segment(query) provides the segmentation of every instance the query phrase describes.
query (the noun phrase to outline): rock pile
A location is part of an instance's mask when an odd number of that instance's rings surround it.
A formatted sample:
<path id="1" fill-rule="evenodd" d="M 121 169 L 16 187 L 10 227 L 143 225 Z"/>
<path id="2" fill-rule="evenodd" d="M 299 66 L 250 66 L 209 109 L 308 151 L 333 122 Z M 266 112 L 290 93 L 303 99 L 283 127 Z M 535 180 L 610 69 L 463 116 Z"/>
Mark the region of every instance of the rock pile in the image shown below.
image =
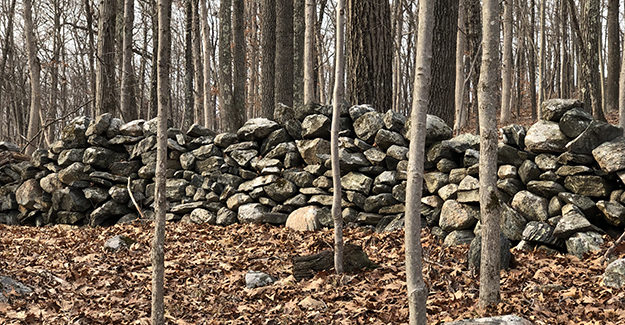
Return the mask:
<path id="1" fill-rule="evenodd" d="M 186 222 L 228 225 L 236 222 L 277 224 L 303 230 L 313 230 L 332 225 L 330 210 L 332 195 L 329 148 L 331 106 L 311 105 L 295 108 L 277 105 L 274 121 L 263 118 L 250 119 L 235 133 L 214 134 L 211 130 L 195 125 L 185 132 L 174 128 L 168 129 L 168 150 L 166 194 L 169 202 L 167 219 Z M 544 103 L 542 119 L 527 130 L 519 125 L 504 126 L 498 152 L 498 186 L 502 208 L 502 231 L 507 238 L 523 247 L 542 245 L 580 255 L 599 246 L 602 232 L 619 232 L 625 225 L 625 196 L 622 183 L 625 175 L 625 143 L 621 129 L 603 122 L 594 121 L 577 100 L 551 100 Z M 0 222 L 18 224 L 62 223 L 97 226 L 126 222 L 139 218 L 133 199 L 147 218 L 153 215 L 156 131 L 156 120 L 124 122 L 105 113 L 92 120 L 85 117 L 76 118 L 64 128 L 60 139 L 48 149 L 36 151 L 31 160 L 0 165 Z M 343 217 L 347 223 L 375 227 L 380 231 L 403 228 L 408 142 L 411 127 L 403 115 L 390 111 L 381 114 L 367 104 L 341 108 L 339 150 L 343 191 Z M 452 138 L 452 130 L 439 118 L 428 114 L 422 218 L 449 245 L 469 243 L 480 230 L 478 165 L 479 159 L 479 137 L 467 133 Z"/>

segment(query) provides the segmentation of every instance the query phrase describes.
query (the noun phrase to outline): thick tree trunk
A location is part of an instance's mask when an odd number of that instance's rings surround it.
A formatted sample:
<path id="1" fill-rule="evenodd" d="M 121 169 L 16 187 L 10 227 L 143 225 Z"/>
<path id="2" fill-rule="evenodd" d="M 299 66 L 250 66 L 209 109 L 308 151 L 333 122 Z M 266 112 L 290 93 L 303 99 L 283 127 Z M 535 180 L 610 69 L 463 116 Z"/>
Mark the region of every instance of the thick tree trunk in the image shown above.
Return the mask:
<path id="1" fill-rule="evenodd" d="M 199 0 L 192 0 L 193 4 L 193 18 L 192 25 L 193 23 L 192 37 L 192 50 L 194 69 L 194 123 L 200 124 L 204 123 L 203 114 L 203 103 L 204 83 L 204 79 L 202 59 L 202 52 L 201 48 L 202 44 L 199 8 Z"/>
<path id="2" fill-rule="evenodd" d="M 293 40 L 294 58 L 293 56 L 294 64 L 294 71 L 293 75 L 294 79 L 293 88 L 293 98 L 294 106 L 302 105 L 304 96 L 304 53 L 305 31 L 305 0 L 294 0 L 293 29 L 294 36 Z"/>
<path id="3" fill-rule="evenodd" d="M 315 33 L 315 18 L 316 0 L 306 0 L 305 11 L 305 30 L 304 53 L 304 98 L 303 100 L 304 104 L 309 104 L 313 102 L 315 97 L 314 86 L 315 73 L 314 68 L 314 55 Z"/>
<path id="4" fill-rule="evenodd" d="M 424 159 L 426 128 L 426 112 L 427 112 L 431 78 L 433 30 L 435 5 L 432 1 L 419 1 L 419 8 L 418 42 L 417 42 L 415 72 L 412 107 L 410 119 L 411 124 L 410 145 L 408 156 L 405 225 L 406 275 L 409 311 L 409 320 L 411 325 L 426 324 L 427 320 L 426 310 L 427 288 L 424 282 L 422 272 L 422 249 L 420 237 L 421 227 L 421 201 L 423 181 Z"/>
<path id="5" fill-rule="evenodd" d="M 133 43 L 134 6 L 134 0 L 124 0 L 124 22 L 123 45 L 123 60 L 121 82 L 121 87 L 120 110 L 123 116 L 127 121 L 136 119 L 138 116 L 134 91 L 134 73 L 132 69 L 133 50 L 132 52 Z"/>
<path id="6" fill-rule="evenodd" d="M 276 33 L 276 19 L 275 0 L 262 0 L 261 11 L 261 99 L 261 116 L 268 118 L 273 118 L 273 113 L 275 105 L 275 96 L 274 92 L 275 86 L 275 67 Z"/>
<path id="7" fill-rule="evenodd" d="M 359 104 L 370 103 L 379 111 L 383 112 L 392 108 L 392 41 L 390 19 L 390 6 L 388 0 L 347 0 L 347 41 L 346 45 L 347 61 L 347 96 L 350 103 Z"/>
<path id="8" fill-rule="evenodd" d="M 430 97 L 428 101 L 428 114 L 436 115 L 444 120 L 449 125 L 453 125 L 454 121 L 454 88 L 449 86 L 455 82 L 455 76 L 456 72 L 455 65 L 455 60 L 457 37 L 457 27 L 459 0 L 442 0 L 440 1 L 435 1 L 434 12 L 434 24 L 432 49 L 433 53 Z"/>
<path id="9" fill-rule="evenodd" d="M 184 6 L 185 8 L 185 51 L 184 60 L 185 58 L 184 91 L 185 106 L 183 109 L 183 119 L 182 128 L 185 132 L 193 124 L 194 116 L 194 69 L 192 36 L 193 24 L 193 9 L 192 0 L 185 0 Z"/>
<path id="10" fill-rule="evenodd" d="M 470 62 L 472 62 L 481 56 L 481 42 L 482 36 L 481 23 L 481 8 L 479 0 L 466 0 L 467 8 L 467 18 L 466 22 L 467 26 L 467 43 L 470 56 Z M 477 115 L 478 101 L 477 90 L 480 76 L 479 69 L 475 68 L 471 75 L 471 111 Z M 478 133 L 479 131 L 479 124 L 478 126 Z"/>
<path id="11" fill-rule="evenodd" d="M 343 263 L 343 224 L 341 204 L 341 178 L 338 145 L 338 137 L 340 121 L 340 108 L 343 102 L 344 94 L 345 57 L 344 46 L 344 39 L 345 33 L 344 29 L 345 21 L 345 0 L 338 0 L 336 11 L 336 19 L 337 25 L 335 51 L 335 80 L 333 94 L 333 106 L 331 132 L 331 157 L 333 188 L 333 193 L 332 214 L 334 222 L 334 263 L 336 272 L 340 274 L 344 272 Z"/>
<path id="12" fill-rule="evenodd" d="M 498 77 L 500 73 L 499 48 L 499 19 L 500 15 L 499 4 L 497 0 L 484 0 L 483 11 L 483 30 L 481 76 L 478 95 L 479 99 L 480 144 L 479 177 L 480 210 L 482 223 L 482 230 L 479 305 L 484 306 L 496 305 L 500 298 L 499 290 L 500 284 L 499 268 L 500 254 L 500 205 L 497 195 L 497 148 L 498 138 L 496 113 L 499 102 L 499 92 Z"/>
<path id="13" fill-rule="evenodd" d="M 116 112 L 115 87 L 115 36 L 116 14 L 116 0 L 101 0 L 98 33 L 98 44 L 96 66 L 96 89 L 95 106 L 97 115 L 108 112 L 113 114 Z"/>
<path id="14" fill-rule="evenodd" d="M 276 103 L 282 103 L 292 108 L 293 102 L 293 69 L 294 65 L 293 56 L 293 0 L 277 0 L 276 5 L 276 44 L 275 57 L 276 61 L 275 80 L 275 99 Z"/>
<path id="15" fill-rule="evenodd" d="M 511 105 L 510 101 L 512 86 L 512 71 L 513 67 L 512 48 L 512 23 L 513 17 L 512 12 L 513 8 L 512 4 L 512 0 L 504 0 L 503 4 L 504 8 L 503 27 L 504 28 L 503 35 L 503 60 L 502 64 L 503 68 L 502 81 L 501 112 L 500 119 L 502 123 L 508 123 L 511 118 Z"/>
<path id="16" fill-rule="evenodd" d="M 236 131 L 242 126 L 245 120 L 245 100 L 246 96 L 245 92 L 246 78 L 246 48 L 244 30 L 244 14 L 245 12 L 244 1 L 235 1 L 233 3 L 233 47 L 234 51 L 233 56 L 233 68 L 234 72 L 233 91 L 233 102 L 231 114 L 229 114 L 230 121 L 227 121 L 229 131 Z"/>
<path id="17" fill-rule="evenodd" d="M 166 177 L 167 147 L 167 119 L 170 106 L 170 71 L 171 31 L 170 27 L 171 13 L 171 0 L 158 0 L 159 41 L 158 52 L 158 116 L 157 139 L 157 159 L 155 175 L 155 226 L 152 247 L 152 304 L 151 315 L 152 325 L 165 325 L 164 314 L 164 263 L 165 229 L 165 216 L 167 208 L 167 200 L 165 191 Z"/>
<path id="18" fill-rule="evenodd" d="M 607 60 L 607 76 L 606 99 L 605 105 L 608 112 L 618 111 L 618 100 L 619 96 L 618 83 L 620 64 L 619 19 L 618 21 L 619 11 L 619 0 L 608 0 L 607 36 L 608 49 Z"/>
<path id="19" fill-rule="evenodd" d="M 220 0 L 219 20 L 219 36 L 218 40 L 219 44 L 219 87 L 220 121 L 221 129 L 233 130 L 231 123 L 233 122 L 233 101 L 232 78 L 232 65 L 231 42 L 232 38 L 231 9 L 232 0 Z"/>
<path id="20" fill-rule="evenodd" d="M 28 62 L 30 73 L 31 96 L 28 127 L 27 138 L 31 143 L 25 150 L 26 154 L 30 155 L 35 151 L 37 142 L 34 138 L 40 127 L 41 97 L 40 72 L 40 64 L 37 55 L 37 48 L 32 15 L 32 4 L 31 0 L 24 0 L 23 6 L 24 16 L 24 26 L 26 37 L 27 52 L 28 58 Z"/>

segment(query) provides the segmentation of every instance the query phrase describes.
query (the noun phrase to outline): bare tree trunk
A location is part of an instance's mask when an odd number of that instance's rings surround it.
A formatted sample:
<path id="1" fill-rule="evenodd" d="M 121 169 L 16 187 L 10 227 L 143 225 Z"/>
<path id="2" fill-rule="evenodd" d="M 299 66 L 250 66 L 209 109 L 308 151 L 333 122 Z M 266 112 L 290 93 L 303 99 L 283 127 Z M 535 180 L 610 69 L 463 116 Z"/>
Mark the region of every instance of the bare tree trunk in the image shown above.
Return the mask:
<path id="1" fill-rule="evenodd" d="M 132 49 L 133 45 L 134 4 L 134 0 L 125 0 L 124 4 L 124 16 L 123 57 L 123 61 L 121 81 L 121 87 L 120 110 L 123 116 L 128 120 L 133 120 L 138 117 L 134 92 L 134 73 L 132 69 L 132 63 L 133 53 Z"/>
<path id="2" fill-rule="evenodd" d="M 435 2 L 434 13 L 435 17 L 434 22 L 433 40 L 432 49 L 433 53 L 430 98 L 428 102 L 428 114 L 433 114 L 443 119 L 448 125 L 452 125 L 454 121 L 454 90 L 450 85 L 455 81 L 455 58 L 457 38 L 456 37 L 458 29 L 456 25 L 459 5 L 457 0 L 440 0 Z"/>
<path id="3" fill-rule="evenodd" d="M 421 230 L 421 201 L 423 181 L 424 158 L 426 130 L 426 117 L 430 88 L 434 15 L 434 1 L 419 1 L 418 39 L 416 53 L 415 75 L 413 92 L 412 109 L 410 119 L 411 124 L 410 141 L 410 147 L 408 157 L 405 226 L 405 239 L 406 275 L 410 325 L 423 325 L 427 324 L 426 303 L 428 290 L 422 276 L 422 249 L 420 236 Z"/>
<path id="4" fill-rule="evenodd" d="M 502 82 L 501 111 L 501 115 L 500 119 L 502 123 L 508 123 L 511 118 L 511 107 L 510 102 L 512 83 L 512 71 L 513 67 L 512 48 L 512 9 L 513 11 L 512 0 L 504 0 L 503 4 L 504 8 L 503 27 L 504 28 L 503 35 L 504 42 L 503 45 L 503 69 Z"/>
<path id="5" fill-rule="evenodd" d="M 546 44 L 545 39 L 545 0 L 540 0 L 540 44 L 539 55 L 538 94 L 538 99 L 537 114 L 539 117 L 542 116 L 542 102 L 544 101 L 545 87 L 545 48 Z"/>
<path id="6" fill-rule="evenodd" d="M 245 120 L 245 112 L 246 108 L 245 101 L 246 96 L 245 92 L 246 78 L 246 48 L 244 30 L 244 17 L 245 9 L 244 5 L 245 1 L 239 1 L 233 0 L 233 68 L 234 72 L 233 91 L 233 100 L 232 111 L 229 115 L 232 121 L 228 121 L 229 130 L 234 131 L 238 130 L 243 124 Z"/>
<path id="7" fill-rule="evenodd" d="M 569 63 L 570 57 L 568 53 L 570 49 L 567 47 L 568 23 L 568 7 L 565 0 L 561 0 L 560 4 L 561 14 L 560 18 L 561 24 L 561 41 L 562 47 L 560 59 L 560 87 L 561 91 L 559 96 L 562 98 L 566 98 L 570 97 L 570 90 Z"/>
<path id="8" fill-rule="evenodd" d="M 623 55 L 620 69 L 619 92 L 619 100 L 618 104 L 619 108 L 619 126 L 625 130 L 625 55 Z M 623 47 L 625 50 L 625 36 L 623 39 Z"/>
<path id="9" fill-rule="evenodd" d="M 619 22 L 618 18 L 619 14 L 619 0 L 608 0 L 607 37 L 608 37 L 607 74 L 606 101 L 605 100 L 606 110 L 609 112 L 617 111 L 619 107 L 618 104 L 618 82 L 620 66 L 619 35 Z"/>
<path id="10" fill-rule="evenodd" d="M 309 104 L 313 102 L 315 97 L 314 94 L 314 53 L 315 31 L 315 18 L 316 0 L 306 0 L 305 9 L 305 30 L 304 53 L 304 98 L 303 100 L 304 104 Z"/>
<path id="11" fill-rule="evenodd" d="M 183 109 L 183 118 L 182 129 L 186 131 L 193 124 L 194 114 L 194 69 L 192 36 L 193 24 L 193 9 L 192 0 L 185 0 L 184 4 L 185 10 L 185 51 L 184 60 L 185 58 L 184 87 L 185 106 Z"/>
<path id="12" fill-rule="evenodd" d="M 40 73 L 40 65 L 39 60 L 37 57 L 37 51 L 36 38 L 34 32 L 34 28 L 32 16 L 32 4 L 31 0 L 24 0 L 23 6 L 24 14 L 24 25 L 26 37 L 28 60 L 30 74 L 31 96 L 29 119 L 27 137 L 29 141 L 33 139 L 38 131 L 40 123 L 39 115 L 41 111 L 41 96 Z M 33 141 L 26 149 L 26 154 L 30 155 L 35 151 L 36 147 L 35 145 L 36 141 Z"/>
<path id="13" fill-rule="evenodd" d="M 157 139 L 157 158 L 155 176 L 155 222 L 154 237 L 152 245 L 152 302 L 151 319 L 153 325 L 164 325 L 164 257 L 165 235 L 165 216 L 167 208 L 167 201 L 165 188 L 166 182 L 167 142 L 167 118 L 170 107 L 170 70 L 171 32 L 170 28 L 171 12 L 171 0 L 158 0 L 159 41 L 158 52 L 158 116 Z"/>
<path id="14" fill-rule="evenodd" d="M 335 269 L 338 274 L 344 273 L 343 256 L 343 224 L 341 204 L 341 178 L 338 145 L 338 137 L 340 121 L 340 108 L 343 102 L 344 94 L 345 54 L 344 48 L 345 44 L 345 33 L 344 29 L 345 21 L 345 0 L 338 0 L 336 11 L 336 19 L 337 25 L 336 29 L 335 66 L 335 80 L 333 94 L 333 106 L 331 132 L 331 158 L 333 185 L 333 195 L 332 212 L 334 223 L 334 259 Z"/>
<path id="15" fill-rule="evenodd" d="M 93 15 L 90 4 L 90 0 L 84 0 L 85 8 L 86 25 L 89 44 L 88 46 L 89 74 L 90 83 L 91 91 L 91 96 L 95 97 L 96 91 L 96 74 L 94 64 L 95 66 L 95 55 L 96 47 L 94 38 L 93 27 L 92 29 L 93 21 Z M 91 114 L 95 114 L 95 102 L 90 105 L 91 109 Z"/>
<path id="16" fill-rule="evenodd" d="M 268 118 L 273 118 L 273 114 L 275 103 L 275 96 L 274 92 L 275 86 L 275 66 L 276 32 L 276 21 L 275 0 L 262 0 L 261 13 L 261 86 L 261 116 Z"/>
<path id="17" fill-rule="evenodd" d="M 455 92 L 455 109 L 454 130 L 457 134 L 460 129 L 466 126 L 468 114 L 467 110 L 464 104 L 465 91 L 464 72 L 465 65 L 464 62 L 464 55 L 466 48 L 466 31 L 465 27 L 466 21 L 466 11 L 465 0 L 460 0 L 459 5 L 457 27 L 462 30 L 457 32 L 456 49 L 456 61 Z"/>
<path id="18" fill-rule="evenodd" d="M 204 99 L 203 98 L 204 114 L 204 125 L 209 128 L 215 130 L 215 116 L 214 111 L 211 111 L 211 87 L 210 82 L 211 78 L 210 61 L 210 34 L 208 22 L 208 12 L 206 4 L 207 0 L 200 0 L 200 16 L 203 37 L 203 50 L 204 54 L 203 59 L 203 67 L 204 83 L 203 87 L 204 91 L 203 93 Z"/>
<path id="19" fill-rule="evenodd" d="M 96 91 L 95 106 L 97 115 L 108 112 L 112 113 L 116 113 L 115 86 L 115 36 L 116 14 L 116 0 L 102 0 L 100 7 L 100 12 L 98 32 L 98 47 L 96 65 Z"/>
<path id="20" fill-rule="evenodd" d="M 275 53 L 276 57 L 275 86 L 275 99 L 276 103 L 281 103 L 291 107 L 293 104 L 293 70 L 294 66 L 293 55 L 293 0 L 277 0 L 276 5 L 276 49 Z"/>
<path id="21" fill-rule="evenodd" d="M 203 111 L 204 78 L 202 60 L 202 51 L 201 49 L 202 43 L 199 8 L 199 0 L 192 0 L 193 4 L 193 17 L 192 22 L 193 26 L 192 35 L 192 51 L 194 67 L 194 123 L 201 124 L 204 122 Z"/>
<path id="22" fill-rule="evenodd" d="M 536 48 L 534 40 L 535 38 L 535 0 L 530 0 L 530 24 L 528 34 L 529 46 L 528 50 L 529 54 L 528 60 L 529 80 L 530 78 L 529 86 L 531 106 L 532 118 L 535 121 L 537 117 L 536 78 Z"/>
<path id="23" fill-rule="evenodd" d="M 232 130 L 231 125 L 233 118 L 232 114 L 233 110 L 232 75 L 232 66 L 231 43 L 232 37 L 231 26 L 231 8 L 232 0 L 220 0 L 219 20 L 219 36 L 218 40 L 219 44 L 219 84 L 220 124 L 222 129 Z"/>
<path id="24" fill-rule="evenodd" d="M 293 98 L 294 106 L 303 105 L 304 79 L 304 53 L 305 31 L 305 0 L 294 0 L 293 11 L 293 59 L 294 69 L 293 76 L 294 80 L 293 85 Z"/>
<path id="25" fill-rule="evenodd" d="M 393 40 L 393 79 L 392 86 L 393 84 L 392 107 L 393 111 L 399 112 L 401 105 L 402 107 L 400 91 L 401 93 L 401 82 L 403 76 L 401 72 L 402 52 L 403 28 L 404 0 L 397 0 L 394 4 Z"/>
<path id="26" fill-rule="evenodd" d="M 5 88 L 6 72 L 7 61 L 10 53 L 13 51 L 12 46 L 13 39 L 14 21 L 16 0 L 12 0 L 10 6 L 8 13 L 7 24 L 5 28 L 6 33 L 3 46 L 2 57 L 0 60 L 0 105 L 4 105 L 4 113 L 2 117 L 6 125 L 0 125 L 1 128 L 3 128 L 6 139 L 10 139 L 11 136 L 10 131 L 11 130 L 10 123 L 10 116 L 8 104 L 3 103 L 2 99 L 4 94 L 2 93 Z"/>
<path id="27" fill-rule="evenodd" d="M 483 28 L 481 76 L 478 95 L 479 99 L 480 144 L 479 179 L 480 209 L 482 224 L 482 230 L 479 303 L 482 306 L 496 305 L 500 298 L 499 290 L 500 284 L 499 268 L 500 256 L 500 207 L 497 195 L 497 147 L 498 139 L 496 113 L 498 104 L 499 88 L 497 80 L 500 73 L 499 50 L 499 37 L 500 33 L 498 20 L 500 16 L 499 4 L 497 0 L 484 0 L 483 11 Z"/>

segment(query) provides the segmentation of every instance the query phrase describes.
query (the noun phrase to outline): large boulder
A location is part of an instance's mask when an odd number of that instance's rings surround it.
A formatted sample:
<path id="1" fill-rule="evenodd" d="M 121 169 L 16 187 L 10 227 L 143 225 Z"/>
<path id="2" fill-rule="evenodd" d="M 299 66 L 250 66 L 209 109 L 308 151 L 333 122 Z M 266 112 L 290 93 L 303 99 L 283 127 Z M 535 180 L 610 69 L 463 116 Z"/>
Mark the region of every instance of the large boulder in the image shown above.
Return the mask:
<path id="1" fill-rule="evenodd" d="M 310 206 L 302 207 L 290 213 L 286 222 L 286 227 L 296 230 L 303 231 L 312 231 L 321 229 L 320 219 L 326 219 L 328 214 L 331 212 L 326 208 L 312 205 Z"/>
<path id="2" fill-rule="evenodd" d="M 511 206 L 522 214 L 527 220 L 534 221 L 544 221 L 549 218 L 548 209 L 548 201 L 544 198 L 532 193 L 528 191 L 520 191 L 514 196 L 512 201 Z"/>
<path id="3" fill-rule="evenodd" d="M 623 129 L 605 122 L 595 120 L 591 122 L 589 126 L 577 137 L 566 144 L 566 149 L 574 153 L 585 154 L 591 154 L 594 149 L 603 143 L 614 139 L 623 135 Z"/>
<path id="4" fill-rule="evenodd" d="M 326 160 L 323 156 L 329 156 L 330 152 L 330 142 L 327 140 L 318 138 L 311 140 L 296 140 L 296 145 L 299 152 L 302 158 L 306 164 L 310 165 L 314 165 L 323 164 Z"/>
<path id="5" fill-rule="evenodd" d="M 565 113 L 569 110 L 575 108 L 583 108 L 583 102 L 577 99 L 550 99 L 542 102 L 541 118 L 544 120 L 558 122 Z"/>
<path id="6" fill-rule="evenodd" d="M 302 138 L 306 139 L 321 138 L 329 138 L 330 134 L 330 128 L 331 120 L 327 116 L 320 114 L 313 114 L 306 117 L 303 121 L 301 125 L 302 129 Z"/>
<path id="7" fill-rule="evenodd" d="M 265 118 L 256 118 L 248 120 L 237 132 L 238 139 L 245 140 L 261 140 L 268 136 L 272 132 L 279 128 L 279 125 L 275 122 Z"/>
<path id="8" fill-rule="evenodd" d="M 475 225 L 479 217 L 479 208 L 472 206 L 460 203 L 454 200 L 448 200 L 443 204 L 439 223 L 441 228 L 446 231 L 460 230 L 469 229 Z"/>
<path id="9" fill-rule="evenodd" d="M 354 122 L 354 130 L 357 136 L 364 141 L 369 143 L 373 143 L 375 136 L 380 129 L 384 127 L 383 116 L 382 114 L 374 111 L 375 112 L 368 112 L 357 118 Z"/>
<path id="10" fill-rule="evenodd" d="M 29 210 L 33 210 L 36 209 L 41 210 L 47 205 L 43 198 L 43 191 L 39 183 L 36 179 L 28 179 L 16 190 L 15 194 L 16 202 L 21 206 Z"/>
<path id="11" fill-rule="evenodd" d="M 562 132 L 567 136 L 571 138 L 575 138 L 581 134 L 588 126 L 593 121 L 592 115 L 581 108 L 575 108 L 566 112 L 559 121 L 559 125 Z"/>
<path id="12" fill-rule="evenodd" d="M 544 152 L 549 153 L 561 153 L 565 151 L 565 147 L 569 140 L 564 133 L 562 133 L 558 124 L 554 122 L 540 120 L 528 129 L 525 139 L 525 145 L 528 150 L 536 153 L 540 153 Z"/>
<path id="13" fill-rule="evenodd" d="M 625 137 L 619 137 L 609 142 L 606 142 L 600 145 L 593 150 L 592 149 L 592 154 L 595 159 L 598 163 L 601 168 L 606 172 L 616 172 L 625 169 Z"/>

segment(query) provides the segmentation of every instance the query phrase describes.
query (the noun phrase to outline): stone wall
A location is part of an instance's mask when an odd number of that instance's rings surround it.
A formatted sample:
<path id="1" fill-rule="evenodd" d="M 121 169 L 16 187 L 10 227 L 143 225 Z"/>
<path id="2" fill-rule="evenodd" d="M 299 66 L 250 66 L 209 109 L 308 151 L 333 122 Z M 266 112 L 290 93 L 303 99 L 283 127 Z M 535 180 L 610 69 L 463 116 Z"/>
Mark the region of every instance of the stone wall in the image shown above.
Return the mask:
<path id="1" fill-rule="evenodd" d="M 330 106 L 312 106 L 293 109 L 278 105 L 274 121 L 262 118 L 249 120 L 237 133 L 214 134 L 211 130 L 195 125 L 185 132 L 171 127 L 168 131 L 167 197 L 169 202 L 167 220 L 224 225 L 235 223 L 266 223 L 310 230 L 333 225 L 330 214 L 332 183 L 329 154 Z M 505 236 L 522 247 L 542 245 L 580 255 L 602 243 L 601 233 L 619 233 L 625 223 L 625 197 L 621 177 L 625 178 L 625 142 L 621 129 L 603 122 L 594 121 L 577 100 L 551 100 L 543 103 L 543 118 L 527 130 L 521 126 L 511 125 L 504 128 L 498 154 L 498 186 L 502 203 L 502 229 Z M 78 117 L 64 128 L 59 140 L 47 150 L 38 150 L 29 161 L 15 158 L 0 160 L 0 223 L 42 225 L 53 223 L 102 226 L 131 221 L 140 217 L 131 199 L 130 192 L 146 218 L 153 217 L 156 120 L 123 122 L 106 114 L 93 119 Z M 373 227 L 381 232 L 403 227 L 409 124 L 403 116 L 390 111 L 382 115 L 366 104 L 343 109 L 341 113 L 340 156 L 343 190 L 343 217 L 348 224 Z M 452 138 L 452 129 L 437 117 L 428 115 L 422 215 L 424 222 L 449 245 L 470 242 L 479 230 L 478 179 L 479 137 L 467 133 Z M 6 144 L 0 144 L 4 156 L 17 149 Z"/>

